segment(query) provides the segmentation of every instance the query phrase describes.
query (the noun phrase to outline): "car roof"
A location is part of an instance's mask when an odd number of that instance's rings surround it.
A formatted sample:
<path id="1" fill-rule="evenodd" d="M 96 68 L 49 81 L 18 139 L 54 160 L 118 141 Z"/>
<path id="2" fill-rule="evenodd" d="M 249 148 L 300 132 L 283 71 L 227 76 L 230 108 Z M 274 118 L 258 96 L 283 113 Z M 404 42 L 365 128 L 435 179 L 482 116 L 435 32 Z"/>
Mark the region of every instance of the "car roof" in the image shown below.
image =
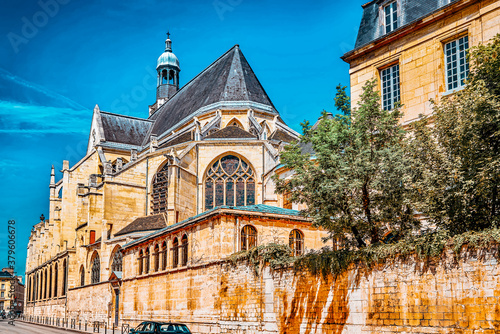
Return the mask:
<path id="1" fill-rule="evenodd" d="M 153 321 L 144 321 L 141 323 L 152 323 L 164 325 L 165 324 L 181 325 L 185 325 L 184 323 L 176 322 L 169 322 Z"/>

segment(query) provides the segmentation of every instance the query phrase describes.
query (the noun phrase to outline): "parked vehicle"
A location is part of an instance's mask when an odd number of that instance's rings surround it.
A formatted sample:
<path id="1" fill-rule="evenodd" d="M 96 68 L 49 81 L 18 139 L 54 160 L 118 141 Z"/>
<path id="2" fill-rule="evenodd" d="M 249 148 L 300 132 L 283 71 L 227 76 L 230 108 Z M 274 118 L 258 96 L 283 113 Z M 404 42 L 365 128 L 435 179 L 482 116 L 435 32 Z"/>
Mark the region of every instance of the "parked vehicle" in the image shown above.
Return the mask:
<path id="1" fill-rule="evenodd" d="M 169 334 L 191 334 L 191 333 L 187 326 L 184 324 L 179 323 L 161 322 L 145 321 L 135 328 L 130 331 L 130 334 L 158 334 L 162 333 Z"/>

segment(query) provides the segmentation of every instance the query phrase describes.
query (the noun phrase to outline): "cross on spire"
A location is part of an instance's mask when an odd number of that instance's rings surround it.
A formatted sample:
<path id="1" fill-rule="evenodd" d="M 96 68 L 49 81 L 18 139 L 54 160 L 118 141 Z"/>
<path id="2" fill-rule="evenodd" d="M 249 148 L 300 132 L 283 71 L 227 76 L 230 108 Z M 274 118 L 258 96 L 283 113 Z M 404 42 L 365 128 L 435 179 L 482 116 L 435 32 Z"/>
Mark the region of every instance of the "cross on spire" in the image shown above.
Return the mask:
<path id="1" fill-rule="evenodd" d="M 170 34 L 168 30 L 167 34 L 167 38 L 170 39 Z"/>

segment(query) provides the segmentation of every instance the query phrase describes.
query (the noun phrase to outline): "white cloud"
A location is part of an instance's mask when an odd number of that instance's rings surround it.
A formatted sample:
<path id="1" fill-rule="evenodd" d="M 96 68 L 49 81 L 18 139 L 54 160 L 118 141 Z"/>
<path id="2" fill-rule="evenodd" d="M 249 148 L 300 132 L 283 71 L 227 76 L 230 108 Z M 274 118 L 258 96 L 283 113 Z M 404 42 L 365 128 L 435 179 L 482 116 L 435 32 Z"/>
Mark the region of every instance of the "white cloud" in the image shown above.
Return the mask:
<path id="1" fill-rule="evenodd" d="M 71 108 L 44 106 L 33 105 L 10 101 L 0 101 L 0 133 L 26 134 L 47 133 L 88 133 L 92 115 L 92 111 L 88 110 L 76 110 Z"/>

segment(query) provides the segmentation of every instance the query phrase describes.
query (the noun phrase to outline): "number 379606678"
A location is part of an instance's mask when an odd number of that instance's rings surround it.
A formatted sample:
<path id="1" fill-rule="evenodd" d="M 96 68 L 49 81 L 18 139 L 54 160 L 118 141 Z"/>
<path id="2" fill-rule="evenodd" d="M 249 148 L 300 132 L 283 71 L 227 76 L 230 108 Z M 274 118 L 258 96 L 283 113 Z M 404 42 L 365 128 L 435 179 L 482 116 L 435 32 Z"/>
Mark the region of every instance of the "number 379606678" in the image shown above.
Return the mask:
<path id="1" fill-rule="evenodd" d="M 9 220 L 8 223 L 8 267 L 13 269 L 15 266 L 15 237 L 15 221 L 13 220 Z"/>

